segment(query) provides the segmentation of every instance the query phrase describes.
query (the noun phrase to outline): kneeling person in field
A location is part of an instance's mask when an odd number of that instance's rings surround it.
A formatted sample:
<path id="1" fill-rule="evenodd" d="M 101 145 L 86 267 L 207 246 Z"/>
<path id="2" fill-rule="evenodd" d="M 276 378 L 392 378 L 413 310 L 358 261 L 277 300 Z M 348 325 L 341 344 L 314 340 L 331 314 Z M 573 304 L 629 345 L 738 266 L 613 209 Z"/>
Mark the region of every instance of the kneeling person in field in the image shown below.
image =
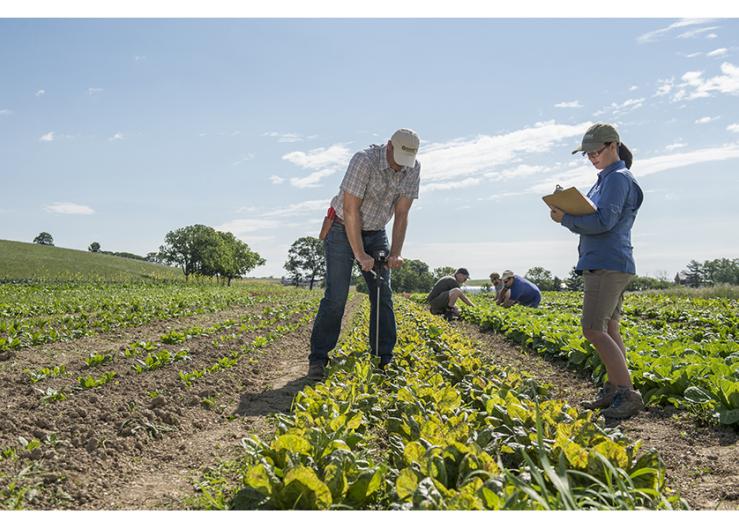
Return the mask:
<path id="1" fill-rule="evenodd" d="M 535 284 L 523 277 L 516 275 L 511 270 L 506 270 L 501 277 L 504 287 L 498 299 L 498 303 L 507 308 L 517 304 L 534 308 L 538 307 L 541 300 L 541 293 L 539 288 Z"/>
<path id="2" fill-rule="evenodd" d="M 459 268 L 453 276 L 446 276 L 439 279 L 427 297 L 427 302 L 430 306 L 431 314 L 444 315 L 448 317 L 459 315 L 459 310 L 455 305 L 457 300 L 460 299 L 469 306 L 475 306 L 466 296 L 461 289 L 462 284 L 469 278 L 469 272 L 464 268 Z"/>

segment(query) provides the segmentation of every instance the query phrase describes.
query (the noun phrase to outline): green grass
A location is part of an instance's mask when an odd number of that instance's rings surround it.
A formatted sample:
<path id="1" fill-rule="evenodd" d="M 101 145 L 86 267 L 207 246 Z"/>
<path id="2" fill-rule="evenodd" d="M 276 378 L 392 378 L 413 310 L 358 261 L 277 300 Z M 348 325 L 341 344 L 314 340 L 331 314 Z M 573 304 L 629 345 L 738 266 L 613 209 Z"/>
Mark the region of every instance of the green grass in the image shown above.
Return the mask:
<path id="1" fill-rule="evenodd" d="M 76 250 L 12 241 L 0 240 L 0 280 L 68 281 L 72 280 L 87 281 L 111 281 L 170 280 L 185 280 L 181 270 L 137 260 Z"/>
<path id="2" fill-rule="evenodd" d="M 712 298 L 739 299 L 739 285 L 733 285 L 723 283 L 708 287 L 693 288 L 685 286 L 677 286 L 662 290 L 653 290 L 643 291 L 644 294 L 655 294 L 679 298 L 687 297 L 692 298 L 701 298 L 708 299 Z"/>

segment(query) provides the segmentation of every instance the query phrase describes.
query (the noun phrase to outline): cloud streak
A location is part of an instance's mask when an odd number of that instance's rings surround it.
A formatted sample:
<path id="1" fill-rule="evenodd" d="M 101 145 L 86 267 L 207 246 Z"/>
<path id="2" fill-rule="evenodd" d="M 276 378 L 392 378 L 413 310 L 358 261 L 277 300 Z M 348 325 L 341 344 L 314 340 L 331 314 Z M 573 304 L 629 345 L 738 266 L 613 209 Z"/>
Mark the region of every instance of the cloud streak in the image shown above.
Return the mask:
<path id="1" fill-rule="evenodd" d="M 292 186 L 300 188 L 315 187 L 320 186 L 321 180 L 345 168 L 349 161 L 352 152 L 343 144 L 335 144 L 328 147 L 315 149 L 308 151 L 292 151 L 282 156 L 282 159 L 287 161 L 303 169 L 307 169 L 313 171 L 305 177 L 296 177 L 289 179 Z"/>
<path id="2" fill-rule="evenodd" d="M 674 30 L 687 27 L 706 24 L 712 22 L 712 19 L 682 19 L 670 25 L 669 26 L 645 33 L 637 37 L 637 42 L 640 44 L 645 44 L 658 41 L 663 37 L 668 35 L 674 32 Z M 680 37 L 684 39 L 688 37 Z M 688 32 L 681 34 L 684 35 Z"/>
<path id="3" fill-rule="evenodd" d="M 570 125 L 548 121 L 508 133 L 496 135 L 482 135 L 467 139 L 459 139 L 441 143 L 431 143 L 421 147 L 418 157 L 422 165 L 422 180 L 428 183 L 490 175 L 501 168 L 514 163 L 517 158 L 523 155 L 547 153 L 554 147 L 564 142 L 574 143 L 592 123 L 586 122 Z"/>
<path id="4" fill-rule="evenodd" d="M 68 202 L 56 202 L 45 207 L 45 211 L 53 213 L 69 215 L 91 215 L 96 212 L 89 206 Z"/>
<path id="5" fill-rule="evenodd" d="M 672 153 L 639 160 L 635 160 L 633 169 L 637 179 L 670 170 L 706 162 L 725 161 L 739 158 L 739 142 L 716 147 L 712 147 L 683 152 Z M 533 193 L 546 193 L 551 192 L 557 183 L 565 187 L 573 186 L 578 187 L 590 185 L 595 181 L 595 170 L 589 166 L 583 166 L 559 174 L 557 177 L 547 179 L 532 186 L 527 190 Z"/>
<path id="6" fill-rule="evenodd" d="M 580 104 L 578 100 L 573 100 L 575 101 L 571 101 L 567 102 L 568 101 L 558 103 L 553 106 L 556 108 L 582 108 L 582 104 Z"/>

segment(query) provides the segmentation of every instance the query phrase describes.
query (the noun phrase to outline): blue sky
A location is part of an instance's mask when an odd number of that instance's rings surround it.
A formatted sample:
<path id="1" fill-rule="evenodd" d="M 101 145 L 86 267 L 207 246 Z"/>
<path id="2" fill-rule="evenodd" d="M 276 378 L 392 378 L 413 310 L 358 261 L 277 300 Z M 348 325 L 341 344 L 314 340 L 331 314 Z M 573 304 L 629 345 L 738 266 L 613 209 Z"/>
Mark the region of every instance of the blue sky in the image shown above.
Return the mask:
<path id="1" fill-rule="evenodd" d="M 350 155 L 372 143 L 383 143 L 397 127 L 413 128 L 421 135 L 422 193 L 412 208 L 404 255 L 436 265 L 467 266 L 475 278 L 508 268 L 522 274 L 534 265 L 565 276 L 577 259 L 577 237 L 551 221 L 540 197 L 559 183 L 587 189 L 596 175 L 585 159 L 570 154 L 589 125 L 597 120 L 614 123 L 635 155 L 633 171 L 647 196 L 632 233 L 638 274 L 674 274 L 690 261 L 739 256 L 739 23 L 736 19 L 292 20 L 28 20 L 0 19 L 0 180 L 0 239 L 30 241 L 41 231 L 51 232 L 58 246 L 83 249 L 96 240 L 107 250 L 145 253 L 156 250 L 169 230 L 198 222 L 235 233 L 268 260 L 254 275 L 281 275 L 289 244 L 302 235 L 317 235 L 328 201 L 336 193 Z"/>

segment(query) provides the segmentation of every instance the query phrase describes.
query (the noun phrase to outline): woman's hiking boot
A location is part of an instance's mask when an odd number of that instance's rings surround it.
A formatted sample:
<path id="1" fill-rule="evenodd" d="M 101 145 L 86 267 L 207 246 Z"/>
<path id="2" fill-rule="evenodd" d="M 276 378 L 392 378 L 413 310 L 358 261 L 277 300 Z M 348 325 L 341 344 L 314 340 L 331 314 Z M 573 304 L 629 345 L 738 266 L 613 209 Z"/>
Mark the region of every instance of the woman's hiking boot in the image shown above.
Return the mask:
<path id="1" fill-rule="evenodd" d="M 625 419 L 631 417 L 644 408 L 644 403 L 640 392 L 626 386 L 618 386 L 616 393 L 610 406 L 602 411 L 601 415 L 607 418 L 614 419 Z"/>
<path id="2" fill-rule="evenodd" d="M 609 382 L 606 382 L 594 399 L 582 402 L 581 405 L 584 409 L 591 410 L 599 408 L 608 408 L 612 403 L 616 393 L 616 387 Z"/>

